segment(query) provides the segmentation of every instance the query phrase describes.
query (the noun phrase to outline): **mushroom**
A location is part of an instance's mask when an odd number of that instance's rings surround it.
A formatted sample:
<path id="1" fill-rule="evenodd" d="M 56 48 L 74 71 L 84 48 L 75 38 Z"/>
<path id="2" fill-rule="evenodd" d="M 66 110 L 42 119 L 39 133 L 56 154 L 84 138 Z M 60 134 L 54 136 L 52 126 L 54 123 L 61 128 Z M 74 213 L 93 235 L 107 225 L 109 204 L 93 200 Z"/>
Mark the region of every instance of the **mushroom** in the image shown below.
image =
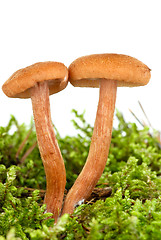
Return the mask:
<path id="1" fill-rule="evenodd" d="M 9 97 L 18 98 L 31 98 L 32 104 L 37 137 L 39 149 L 43 163 L 45 171 L 46 177 L 46 193 L 44 202 L 46 205 L 46 212 L 52 212 L 56 222 L 57 220 L 62 208 L 62 204 L 66 182 L 66 175 L 64 163 L 56 138 L 53 128 L 50 111 L 50 106 L 49 95 L 56 93 L 62 90 L 67 86 L 68 80 L 68 71 L 64 64 L 57 62 L 39 62 L 25 68 L 21 69 L 17 71 L 3 84 L 2 89 L 5 94 Z"/>
<path id="2" fill-rule="evenodd" d="M 113 123 L 113 118 L 115 106 L 117 86 L 126 86 L 130 87 L 146 85 L 150 79 L 150 69 L 144 64 L 138 60 L 129 56 L 118 54 L 97 54 L 77 58 L 69 67 L 69 80 L 72 85 L 76 87 L 100 87 L 99 100 L 93 134 L 89 152 L 86 162 L 81 172 L 66 197 L 63 208 L 62 213 L 72 213 L 75 207 L 79 205 L 88 199 L 93 189 L 97 183 L 103 172 L 107 161 L 111 139 Z"/>

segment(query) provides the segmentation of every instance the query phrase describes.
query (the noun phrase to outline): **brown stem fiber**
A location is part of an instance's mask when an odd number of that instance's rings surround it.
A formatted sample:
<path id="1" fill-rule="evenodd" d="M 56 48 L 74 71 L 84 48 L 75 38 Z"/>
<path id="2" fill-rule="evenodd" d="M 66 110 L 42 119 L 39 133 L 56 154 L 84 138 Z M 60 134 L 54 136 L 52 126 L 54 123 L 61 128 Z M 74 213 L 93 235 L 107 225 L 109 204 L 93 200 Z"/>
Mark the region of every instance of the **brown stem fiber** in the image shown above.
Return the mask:
<path id="1" fill-rule="evenodd" d="M 89 197 L 102 174 L 104 170 L 108 156 L 109 149 L 111 141 L 112 130 L 113 126 L 113 118 L 115 106 L 117 86 L 117 82 L 112 80 L 100 79 L 100 93 L 99 100 L 94 128 L 91 144 L 87 160 L 80 174 L 72 187 L 66 197 L 63 208 L 62 214 L 67 213 L 72 213 L 75 207 L 85 201 Z"/>
<path id="2" fill-rule="evenodd" d="M 64 192 L 65 188 L 66 180 L 66 176 L 64 162 L 59 148 L 53 128 L 50 111 L 49 90 L 47 82 L 42 83 L 38 83 L 33 87 L 31 91 L 31 95 L 35 124 L 38 143 L 39 149 L 43 163 L 45 171 L 46 177 L 46 193 L 44 202 L 47 206 L 47 212 L 52 212 L 56 222 L 61 211 Z"/>

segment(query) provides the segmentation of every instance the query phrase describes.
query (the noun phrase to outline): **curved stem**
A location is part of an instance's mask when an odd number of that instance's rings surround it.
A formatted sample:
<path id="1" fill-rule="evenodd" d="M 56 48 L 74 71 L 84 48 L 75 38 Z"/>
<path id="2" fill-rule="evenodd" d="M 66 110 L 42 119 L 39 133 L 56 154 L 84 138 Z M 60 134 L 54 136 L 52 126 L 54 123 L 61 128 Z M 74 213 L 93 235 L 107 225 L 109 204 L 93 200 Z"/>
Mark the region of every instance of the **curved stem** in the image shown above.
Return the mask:
<path id="1" fill-rule="evenodd" d="M 115 106 L 117 86 L 117 82 L 109 80 L 103 79 L 100 82 L 100 93 L 99 100 L 94 128 L 91 144 L 87 160 L 80 174 L 72 187 L 66 197 L 63 208 L 62 214 L 67 213 L 73 213 L 74 207 L 85 201 L 89 197 L 102 174 L 104 170 L 108 156 L 109 149 L 111 141 L 112 130 L 113 124 L 113 118 Z"/>
<path id="2" fill-rule="evenodd" d="M 45 171 L 46 177 L 46 193 L 44 202 L 47 206 L 47 212 L 52 212 L 56 222 L 59 215 L 60 215 L 64 193 L 66 181 L 66 176 L 64 162 L 57 142 L 53 128 L 51 119 L 50 108 L 49 94 L 49 90 L 47 82 L 37 83 L 31 90 L 31 95 L 35 124 L 38 143 L 39 149 L 43 163 Z"/>

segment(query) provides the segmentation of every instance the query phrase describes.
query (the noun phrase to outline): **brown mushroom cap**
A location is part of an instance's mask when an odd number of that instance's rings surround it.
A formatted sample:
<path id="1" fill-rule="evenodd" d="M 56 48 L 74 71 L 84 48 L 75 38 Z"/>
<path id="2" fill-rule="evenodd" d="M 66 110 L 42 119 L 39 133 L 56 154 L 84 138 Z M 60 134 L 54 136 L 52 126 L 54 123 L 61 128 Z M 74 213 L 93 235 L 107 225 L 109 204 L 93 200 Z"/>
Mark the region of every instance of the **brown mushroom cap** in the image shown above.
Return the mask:
<path id="1" fill-rule="evenodd" d="M 68 70 L 63 63 L 48 61 L 50 62 L 40 62 L 19 70 L 17 71 L 3 84 L 2 89 L 5 94 L 9 97 L 22 98 L 30 98 L 31 94 L 30 93 L 30 89 L 38 82 L 48 81 L 50 95 L 58 92 L 62 90 L 67 86 L 68 80 Z"/>
<path id="2" fill-rule="evenodd" d="M 129 87 L 140 86 L 146 85 L 149 81 L 151 76 L 149 68 L 144 64 L 140 61 L 135 58 L 126 55 L 118 54 L 95 54 L 81 57 L 75 60 L 69 67 L 69 80 L 73 86 L 78 87 L 99 87 L 99 79 L 117 80 L 117 86 L 125 86 Z"/>

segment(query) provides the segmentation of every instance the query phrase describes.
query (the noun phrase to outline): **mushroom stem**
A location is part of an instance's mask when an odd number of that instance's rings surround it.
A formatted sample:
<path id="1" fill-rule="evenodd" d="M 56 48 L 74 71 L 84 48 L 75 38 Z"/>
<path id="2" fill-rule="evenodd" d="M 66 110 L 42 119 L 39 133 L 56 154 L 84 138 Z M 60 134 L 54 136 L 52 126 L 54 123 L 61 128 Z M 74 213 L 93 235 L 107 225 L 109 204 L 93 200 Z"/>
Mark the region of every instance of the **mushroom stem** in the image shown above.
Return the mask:
<path id="1" fill-rule="evenodd" d="M 109 149 L 111 141 L 112 130 L 113 126 L 113 118 L 115 106 L 117 87 L 117 82 L 112 80 L 102 79 L 100 81 L 100 93 L 99 100 L 94 128 L 91 144 L 87 160 L 80 174 L 72 187 L 67 195 L 63 207 L 62 214 L 67 213 L 72 213 L 77 205 L 79 205 L 85 201 L 89 197 L 102 174 L 104 170 L 108 156 Z"/>
<path id="2" fill-rule="evenodd" d="M 45 171 L 46 177 L 46 193 L 44 202 L 47 208 L 47 212 L 52 212 L 56 222 L 61 212 L 63 197 L 65 188 L 66 180 L 66 176 L 64 162 L 59 148 L 53 128 L 50 111 L 49 88 L 47 82 L 43 82 L 41 83 L 37 83 L 31 90 L 31 95 L 33 111 L 35 123 L 37 137 L 39 149 L 43 163 Z"/>

